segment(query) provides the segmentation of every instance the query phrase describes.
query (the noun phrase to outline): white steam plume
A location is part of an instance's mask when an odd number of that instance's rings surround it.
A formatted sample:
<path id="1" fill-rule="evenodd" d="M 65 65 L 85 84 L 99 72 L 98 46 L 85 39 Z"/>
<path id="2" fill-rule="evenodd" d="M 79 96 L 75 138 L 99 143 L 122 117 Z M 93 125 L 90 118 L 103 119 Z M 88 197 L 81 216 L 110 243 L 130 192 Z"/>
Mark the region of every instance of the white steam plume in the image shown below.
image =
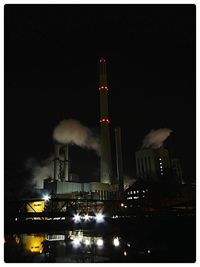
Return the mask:
<path id="1" fill-rule="evenodd" d="M 100 148 L 99 141 L 96 137 L 95 138 L 91 130 L 84 126 L 78 121 L 73 119 L 67 119 L 69 120 L 64 120 L 59 123 L 56 127 L 53 132 L 53 139 L 62 144 L 73 144 L 83 148 L 91 149 L 97 152 L 98 156 Z"/>
<path id="2" fill-rule="evenodd" d="M 28 159 L 26 163 L 26 168 L 30 170 L 31 172 L 31 177 L 36 188 L 43 188 L 43 180 L 50 177 L 53 177 L 53 156 L 50 157 L 39 163 L 36 159 L 32 158 Z"/>
<path id="3" fill-rule="evenodd" d="M 143 140 L 143 143 L 142 148 L 148 148 L 150 147 L 154 149 L 161 148 L 159 147 L 163 146 L 163 142 L 167 139 L 171 132 L 174 132 L 171 129 L 167 128 L 162 128 L 155 130 L 153 129 L 147 134 Z"/>

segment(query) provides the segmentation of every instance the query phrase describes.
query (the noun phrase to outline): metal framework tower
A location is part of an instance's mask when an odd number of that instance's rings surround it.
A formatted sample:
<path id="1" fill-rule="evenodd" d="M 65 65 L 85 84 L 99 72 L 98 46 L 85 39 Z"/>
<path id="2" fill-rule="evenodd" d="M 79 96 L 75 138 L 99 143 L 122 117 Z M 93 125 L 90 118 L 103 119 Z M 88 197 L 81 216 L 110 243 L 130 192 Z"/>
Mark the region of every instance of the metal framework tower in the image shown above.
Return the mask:
<path id="1" fill-rule="evenodd" d="M 108 116 L 108 94 L 107 77 L 106 64 L 106 60 L 102 58 L 100 60 L 100 78 L 99 82 L 100 100 L 100 113 L 101 135 L 101 171 L 100 173 L 101 183 L 106 183 L 111 184 L 113 183 L 112 178 L 112 163 L 111 154 L 110 135 L 109 124 L 110 122 Z"/>

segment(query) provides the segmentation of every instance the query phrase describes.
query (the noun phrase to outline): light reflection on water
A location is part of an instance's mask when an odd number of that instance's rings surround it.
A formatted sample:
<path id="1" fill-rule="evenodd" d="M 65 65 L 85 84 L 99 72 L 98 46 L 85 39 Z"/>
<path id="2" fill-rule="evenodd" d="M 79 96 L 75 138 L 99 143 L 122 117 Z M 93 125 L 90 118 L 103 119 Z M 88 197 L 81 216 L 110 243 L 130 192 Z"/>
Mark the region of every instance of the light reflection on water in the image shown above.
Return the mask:
<path id="1" fill-rule="evenodd" d="M 57 233 L 35 234 L 30 234 L 12 235 L 13 241 L 18 248 L 20 247 L 23 253 L 22 257 L 26 258 L 26 262 L 104 262 L 109 261 L 110 255 L 121 252 L 122 256 L 123 254 L 126 243 L 122 238 L 115 235 L 112 235 L 105 237 L 104 236 L 95 234 L 89 231 L 77 230 L 69 231 Z"/>
<path id="2" fill-rule="evenodd" d="M 93 230 L 81 230 L 65 231 L 31 234 L 16 234 L 5 235 L 4 250 L 4 256 L 5 262 L 64 262 L 68 263 L 79 262 L 161 262 L 194 262 L 196 249 L 195 244 L 195 220 L 187 217 L 180 220 L 176 219 L 170 219 L 154 220 L 136 224 L 132 221 L 128 223 L 123 223 L 105 228 L 105 226 L 93 228 Z"/>

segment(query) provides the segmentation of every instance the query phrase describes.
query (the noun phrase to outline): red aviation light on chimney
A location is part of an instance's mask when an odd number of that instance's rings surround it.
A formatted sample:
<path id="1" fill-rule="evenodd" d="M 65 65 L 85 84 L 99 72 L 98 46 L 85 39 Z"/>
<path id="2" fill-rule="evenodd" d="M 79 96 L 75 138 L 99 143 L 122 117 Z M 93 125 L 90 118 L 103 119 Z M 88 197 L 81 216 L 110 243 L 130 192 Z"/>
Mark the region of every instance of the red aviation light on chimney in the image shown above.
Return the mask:
<path id="1" fill-rule="evenodd" d="M 109 119 L 107 118 L 102 118 L 101 120 L 100 118 L 100 123 L 110 123 Z"/>
<path id="2" fill-rule="evenodd" d="M 106 63 L 106 60 L 103 58 L 101 58 L 100 61 L 100 63 Z"/>
<path id="3" fill-rule="evenodd" d="M 99 90 L 108 90 L 108 87 L 106 86 L 101 86 L 100 85 Z"/>

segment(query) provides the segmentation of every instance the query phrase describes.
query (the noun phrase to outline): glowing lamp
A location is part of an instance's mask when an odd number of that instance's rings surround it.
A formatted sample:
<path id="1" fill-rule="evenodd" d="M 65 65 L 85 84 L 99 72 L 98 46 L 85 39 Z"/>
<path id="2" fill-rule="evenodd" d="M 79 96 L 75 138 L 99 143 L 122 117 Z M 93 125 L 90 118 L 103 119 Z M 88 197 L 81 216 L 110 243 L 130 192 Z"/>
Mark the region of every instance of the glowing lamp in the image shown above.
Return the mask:
<path id="1" fill-rule="evenodd" d="M 120 242 L 119 244 L 119 238 L 117 237 L 113 239 L 113 243 L 115 247 L 119 246 Z"/>
<path id="2" fill-rule="evenodd" d="M 78 247 L 80 244 L 80 240 L 77 238 L 76 237 L 73 241 L 73 243 L 74 247 Z"/>
<path id="3" fill-rule="evenodd" d="M 88 239 L 85 240 L 85 244 L 86 246 L 90 245 L 90 240 Z"/>
<path id="4" fill-rule="evenodd" d="M 84 220 L 87 221 L 89 220 L 89 215 L 87 213 L 84 217 Z"/>
<path id="5" fill-rule="evenodd" d="M 80 221 L 80 215 L 79 214 L 75 214 L 73 218 L 73 219 L 76 223 Z"/>
<path id="6" fill-rule="evenodd" d="M 46 202 L 47 201 L 50 199 L 50 196 L 48 195 L 44 195 L 43 198 Z"/>
<path id="7" fill-rule="evenodd" d="M 102 118 L 101 120 L 100 118 L 100 123 L 104 122 L 109 123 L 110 123 L 109 119 L 107 118 Z"/>
<path id="8" fill-rule="evenodd" d="M 98 239 L 97 242 L 97 246 L 101 247 L 102 245 L 103 247 L 103 239 Z"/>
<path id="9" fill-rule="evenodd" d="M 99 90 L 108 90 L 108 87 L 106 86 L 101 86 L 100 85 Z"/>
<path id="10" fill-rule="evenodd" d="M 97 223 L 98 222 L 99 223 L 104 221 L 104 217 L 103 214 L 99 213 L 97 213 L 95 217 Z"/>

